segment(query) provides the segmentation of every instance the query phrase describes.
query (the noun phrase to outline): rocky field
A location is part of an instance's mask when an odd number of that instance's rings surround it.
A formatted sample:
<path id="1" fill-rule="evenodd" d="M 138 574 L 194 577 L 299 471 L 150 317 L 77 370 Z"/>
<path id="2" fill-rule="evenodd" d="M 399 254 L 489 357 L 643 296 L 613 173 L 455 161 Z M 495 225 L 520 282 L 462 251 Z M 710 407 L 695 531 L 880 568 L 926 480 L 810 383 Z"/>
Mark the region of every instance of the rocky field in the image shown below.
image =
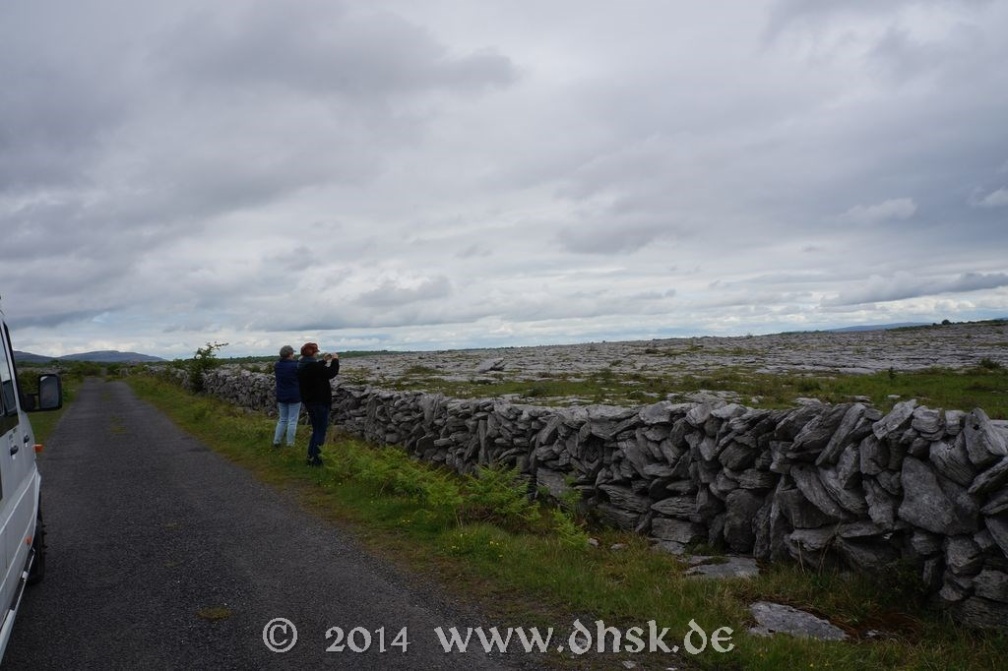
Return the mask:
<path id="1" fill-rule="evenodd" d="M 504 375 L 508 380 L 534 380 L 549 376 L 582 376 L 607 371 L 617 376 L 672 377 L 729 368 L 757 373 L 822 375 L 872 373 L 882 371 L 913 371 L 934 368 L 961 370 L 983 365 L 1008 367 L 1008 320 L 854 332 L 802 332 L 740 337 L 702 337 L 620 342 L 602 342 L 571 345 L 393 353 L 350 358 L 344 361 L 345 377 L 378 384 L 420 372 L 429 378 L 475 382 Z"/>

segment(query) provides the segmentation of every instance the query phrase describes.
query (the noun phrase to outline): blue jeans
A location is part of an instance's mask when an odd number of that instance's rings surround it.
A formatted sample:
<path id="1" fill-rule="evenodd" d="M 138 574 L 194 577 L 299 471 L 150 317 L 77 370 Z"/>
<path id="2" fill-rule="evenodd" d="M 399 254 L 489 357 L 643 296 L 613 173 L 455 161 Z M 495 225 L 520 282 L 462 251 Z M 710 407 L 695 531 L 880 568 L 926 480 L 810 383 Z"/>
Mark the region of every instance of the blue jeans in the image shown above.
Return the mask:
<path id="1" fill-rule="evenodd" d="M 275 430 L 273 441 L 273 445 L 278 445 L 285 434 L 287 447 L 294 444 L 297 425 L 300 412 L 300 402 L 293 403 L 278 403 L 278 421 Z"/>
<path id="2" fill-rule="evenodd" d="M 308 459 L 315 459 L 320 456 L 321 448 L 325 441 L 328 428 L 329 412 L 329 405 L 324 403 L 307 403 L 306 407 L 312 428 L 312 434 L 308 446 Z"/>

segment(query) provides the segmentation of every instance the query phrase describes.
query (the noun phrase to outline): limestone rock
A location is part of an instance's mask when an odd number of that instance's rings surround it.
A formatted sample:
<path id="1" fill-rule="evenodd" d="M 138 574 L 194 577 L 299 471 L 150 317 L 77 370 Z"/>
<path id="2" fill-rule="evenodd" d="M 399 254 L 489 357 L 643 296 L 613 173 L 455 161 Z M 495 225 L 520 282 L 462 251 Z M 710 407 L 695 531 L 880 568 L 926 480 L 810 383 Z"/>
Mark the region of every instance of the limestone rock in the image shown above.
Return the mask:
<path id="1" fill-rule="evenodd" d="M 931 444 L 929 458 L 937 471 L 953 481 L 963 486 L 970 486 L 975 478 L 977 470 L 970 460 L 966 450 L 966 441 L 964 436 L 960 436 L 960 439 L 951 441 L 939 441 Z"/>
<path id="2" fill-rule="evenodd" d="M 955 491 L 958 486 L 950 481 L 941 482 L 932 469 L 926 463 L 911 457 L 904 459 L 902 474 L 902 486 L 905 497 L 897 512 L 900 519 L 923 529 L 945 535 L 952 535 L 972 533 L 978 529 L 979 506 L 963 490 Z"/>
<path id="3" fill-rule="evenodd" d="M 804 405 L 788 413 L 777 426 L 773 433 L 773 439 L 777 441 L 789 443 L 793 442 L 805 426 L 821 415 L 823 406 L 821 403 L 811 403 L 813 404 Z"/>
<path id="4" fill-rule="evenodd" d="M 984 468 L 1008 455 L 1005 437 L 991 422 L 989 418 L 982 409 L 977 408 L 968 414 L 964 423 L 964 433 L 966 437 L 966 448 L 970 461 L 979 468 Z"/>
<path id="5" fill-rule="evenodd" d="M 1008 511 L 1008 487 L 1004 487 L 999 491 L 988 499 L 985 505 L 981 508 L 981 512 L 985 515 L 992 516 Z"/>
<path id="6" fill-rule="evenodd" d="M 785 545 L 788 551 L 795 560 L 807 565 L 818 565 L 824 554 L 833 544 L 836 535 L 832 526 L 818 529 L 797 529 L 785 537 Z"/>
<path id="7" fill-rule="evenodd" d="M 985 517 L 985 524 L 987 529 L 995 542 L 1005 556 L 1008 556 L 1008 514 L 1003 513 L 999 515 L 989 516 Z"/>
<path id="8" fill-rule="evenodd" d="M 912 548 L 916 554 L 922 557 L 931 557 L 942 551 L 942 546 L 941 537 L 935 534 L 919 530 L 915 530 L 911 536 L 910 543 Z"/>
<path id="9" fill-rule="evenodd" d="M 862 541 L 839 538 L 837 542 L 837 551 L 847 564 L 854 569 L 863 572 L 874 572 L 882 569 L 896 562 L 899 558 L 899 554 L 895 548 L 884 542 Z"/>
<path id="10" fill-rule="evenodd" d="M 1006 482 L 1008 482 L 1008 455 L 989 468 L 978 475 L 976 479 L 968 490 L 968 494 L 984 495 L 998 490 L 1002 490 Z"/>
<path id="11" fill-rule="evenodd" d="M 799 489 L 778 489 L 775 496 L 775 500 L 784 518 L 796 529 L 802 529 L 819 528 L 837 520 L 824 513 L 817 507 L 811 504 Z"/>
<path id="12" fill-rule="evenodd" d="M 707 563 L 697 564 L 686 571 L 684 575 L 716 579 L 731 578 L 751 578 L 759 575 L 759 570 L 756 560 L 750 557 L 729 556 L 725 558 L 715 558 L 720 560 Z"/>
<path id="13" fill-rule="evenodd" d="M 969 536 L 961 536 L 947 539 L 945 551 L 946 559 L 946 565 L 951 572 L 958 576 L 972 576 L 978 573 L 983 565 L 983 555 L 978 545 Z"/>
<path id="14" fill-rule="evenodd" d="M 809 501 L 819 510 L 831 518 L 839 520 L 847 519 L 848 515 L 842 506 L 838 504 L 830 494 L 820 478 L 819 471 L 811 464 L 796 464 L 791 470 L 791 475 L 802 494 Z"/>
<path id="15" fill-rule="evenodd" d="M 678 542 L 684 544 L 690 544 L 701 540 L 705 535 L 705 531 L 702 525 L 682 520 L 656 517 L 652 520 L 651 535 L 658 539 Z"/>
<path id="16" fill-rule="evenodd" d="M 859 516 L 866 515 L 868 506 L 860 486 L 846 488 L 837 473 L 836 468 L 821 468 L 818 472 L 819 479 L 830 496 L 847 512 Z"/>
<path id="17" fill-rule="evenodd" d="M 838 430 L 851 407 L 844 405 L 837 406 L 824 408 L 821 413 L 804 426 L 794 439 L 789 456 L 796 459 L 800 458 L 804 455 L 808 455 L 813 460 L 819 457 L 820 453 L 831 441 L 838 434 Z M 839 440 L 846 440 L 846 435 L 853 427 L 852 425 Z"/>
<path id="18" fill-rule="evenodd" d="M 956 618 L 968 625 L 975 628 L 1008 631 L 1008 604 L 976 596 L 964 600 L 955 607 Z"/>
<path id="19" fill-rule="evenodd" d="M 757 623 L 756 627 L 750 629 L 750 633 L 761 636 L 768 636 L 780 633 L 787 634 L 801 638 L 807 638 L 819 640 L 842 641 L 847 639 L 846 632 L 825 620 L 808 613 L 789 606 L 765 602 L 758 602 L 749 607 L 751 612 Z"/>
<path id="20" fill-rule="evenodd" d="M 776 496 L 768 496 L 761 508 L 757 513 L 754 523 L 755 540 L 753 548 L 753 555 L 759 559 L 768 560 L 778 560 L 787 558 L 787 549 L 785 543 L 785 536 L 793 530 L 782 513 Z"/>
<path id="21" fill-rule="evenodd" d="M 641 516 L 640 514 L 620 507 L 612 504 L 601 503 L 596 506 L 596 510 L 603 521 L 626 531 L 630 531 L 635 530 Z"/>
<path id="22" fill-rule="evenodd" d="M 651 510 L 663 515 L 670 517 L 688 518 L 696 512 L 696 496 L 674 496 L 659 501 L 651 506 Z"/>
<path id="23" fill-rule="evenodd" d="M 857 430 L 865 416 L 867 407 L 860 403 L 855 403 L 848 406 L 836 428 L 830 437 L 828 442 L 821 452 L 815 463 L 820 466 L 835 464 L 843 450 L 852 442 L 857 443 L 872 431 L 866 422 L 859 433 Z"/>
<path id="24" fill-rule="evenodd" d="M 738 475 L 738 483 L 741 488 L 753 490 L 767 490 L 775 487 L 779 479 L 778 475 L 770 472 L 754 469 L 747 469 Z"/>
<path id="25" fill-rule="evenodd" d="M 865 479 L 863 483 L 868 511 L 868 515 L 873 523 L 886 530 L 891 530 L 895 528 L 898 516 L 899 500 L 873 479 Z"/>
<path id="26" fill-rule="evenodd" d="M 643 423 L 649 426 L 659 424 L 671 423 L 672 411 L 672 403 L 668 401 L 662 401 L 657 403 L 645 406 L 639 411 L 638 415 Z"/>
<path id="27" fill-rule="evenodd" d="M 661 540 L 654 543 L 651 548 L 654 551 L 662 552 L 678 556 L 682 556 L 686 554 L 687 550 L 687 546 L 684 544 L 676 541 L 666 540 Z"/>
<path id="28" fill-rule="evenodd" d="M 738 553 L 751 552 L 756 538 L 754 527 L 754 520 L 763 503 L 763 497 L 757 496 L 748 490 L 738 489 L 730 493 L 726 500 L 726 515 L 724 531 L 724 539 L 730 550 Z"/>
<path id="29" fill-rule="evenodd" d="M 875 436 L 879 440 L 905 427 L 912 420 L 914 409 L 917 403 L 915 399 L 902 402 L 896 403 L 890 413 L 874 424 L 872 428 Z"/>
<path id="30" fill-rule="evenodd" d="M 551 497 L 557 500 L 563 500 L 564 496 L 570 489 L 565 477 L 562 473 L 545 468 L 538 468 L 535 475 L 537 484 L 545 487 L 548 491 Z"/>
<path id="31" fill-rule="evenodd" d="M 758 451 L 755 447 L 733 440 L 722 450 L 718 457 L 721 464 L 727 468 L 734 470 L 743 470 L 752 466 L 755 462 L 758 455 Z"/>
<path id="32" fill-rule="evenodd" d="M 886 467 L 889 460 L 889 456 L 888 447 L 881 442 L 874 435 L 870 435 L 862 440 L 859 447 L 860 461 L 860 468 L 862 473 L 866 475 L 879 475 Z"/>
<path id="33" fill-rule="evenodd" d="M 934 410 L 922 407 L 914 409 L 911 427 L 925 438 L 929 440 L 936 440 L 944 434 L 945 425 L 943 416 L 941 410 Z"/>
<path id="34" fill-rule="evenodd" d="M 499 372 L 505 370 L 505 359 L 502 357 L 497 357 L 495 358 L 485 359 L 476 367 L 476 372 L 483 374 L 491 372 Z"/>
<path id="35" fill-rule="evenodd" d="M 990 600 L 1008 604 L 1008 576 L 1005 572 L 989 569 L 985 569 L 975 576 L 973 582 L 975 593 L 976 595 Z"/>

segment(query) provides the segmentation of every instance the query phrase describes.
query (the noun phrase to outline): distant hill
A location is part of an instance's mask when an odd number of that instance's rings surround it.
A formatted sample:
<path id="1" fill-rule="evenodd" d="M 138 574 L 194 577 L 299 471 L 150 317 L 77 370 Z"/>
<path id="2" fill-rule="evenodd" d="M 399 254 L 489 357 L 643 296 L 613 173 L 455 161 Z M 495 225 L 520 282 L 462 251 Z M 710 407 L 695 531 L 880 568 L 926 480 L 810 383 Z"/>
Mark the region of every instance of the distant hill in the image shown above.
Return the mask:
<path id="1" fill-rule="evenodd" d="M 57 359 L 54 357 L 47 357 L 35 354 L 14 350 L 13 354 L 15 363 L 18 364 L 45 364 Z"/>
<path id="2" fill-rule="evenodd" d="M 43 364 L 56 361 L 105 363 L 138 363 L 159 362 L 166 361 L 158 357 L 133 352 L 107 351 L 96 351 L 67 355 L 60 357 L 48 357 L 31 353 L 15 351 L 14 356 L 16 362 L 26 364 Z"/>

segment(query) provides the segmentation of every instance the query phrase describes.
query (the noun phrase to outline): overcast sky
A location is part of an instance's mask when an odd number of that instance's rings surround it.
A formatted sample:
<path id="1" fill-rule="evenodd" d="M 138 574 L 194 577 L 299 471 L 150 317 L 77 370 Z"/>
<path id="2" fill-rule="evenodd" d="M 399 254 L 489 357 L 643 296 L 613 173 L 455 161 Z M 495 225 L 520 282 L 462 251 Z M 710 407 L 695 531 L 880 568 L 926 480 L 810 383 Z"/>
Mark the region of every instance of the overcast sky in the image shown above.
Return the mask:
<path id="1" fill-rule="evenodd" d="M 221 355 L 274 354 L 282 344 L 316 340 L 326 349 L 447 349 L 701 335 L 742 335 L 897 322 L 963 321 L 1008 316 L 1008 0 L 536 0 L 218 0 L 3 0 L 0 7 L 0 293 L 17 348 L 50 356 L 108 348 L 185 359 L 206 342 L 228 342 Z"/>

